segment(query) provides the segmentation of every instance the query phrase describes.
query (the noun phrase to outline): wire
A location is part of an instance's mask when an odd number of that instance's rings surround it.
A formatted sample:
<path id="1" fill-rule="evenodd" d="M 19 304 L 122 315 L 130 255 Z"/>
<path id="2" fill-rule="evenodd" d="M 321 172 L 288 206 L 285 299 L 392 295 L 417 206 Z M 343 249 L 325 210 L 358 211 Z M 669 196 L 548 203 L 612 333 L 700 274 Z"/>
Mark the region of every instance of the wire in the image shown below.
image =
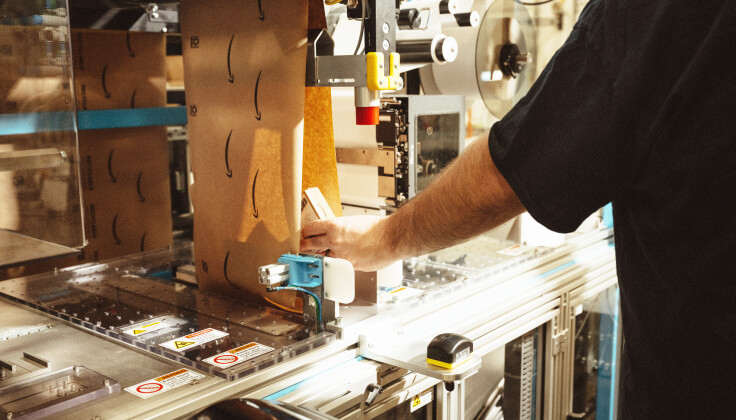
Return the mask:
<path id="1" fill-rule="evenodd" d="M 298 314 L 302 314 L 304 312 L 294 309 L 288 307 L 275 302 L 276 301 L 271 300 L 266 297 L 262 295 L 261 295 L 266 301 L 280 309 L 290 312 Z"/>
<path id="2" fill-rule="evenodd" d="M 365 16 L 366 12 L 365 1 L 367 0 L 361 0 L 361 24 L 360 33 L 356 47 L 354 51 L 353 55 L 357 55 L 359 49 L 362 41 L 363 41 L 365 28 Z"/>
<path id="3" fill-rule="evenodd" d="M 274 291 L 287 290 L 294 290 L 303 292 L 308 294 L 313 297 L 317 308 L 317 317 L 318 323 L 322 323 L 322 317 L 321 302 L 318 296 L 314 293 L 308 290 L 298 287 L 294 287 L 288 286 L 290 287 L 277 287 L 271 290 Z"/>
<path id="4" fill-rule="evenodd" d="M 543 0 L 536 2 L 531 2 L 520 0 L 513 0 L 517 3 L 528 6 L 536 6 L 545 4 L 550 3 L 555 1 L 557 0 Z"/>

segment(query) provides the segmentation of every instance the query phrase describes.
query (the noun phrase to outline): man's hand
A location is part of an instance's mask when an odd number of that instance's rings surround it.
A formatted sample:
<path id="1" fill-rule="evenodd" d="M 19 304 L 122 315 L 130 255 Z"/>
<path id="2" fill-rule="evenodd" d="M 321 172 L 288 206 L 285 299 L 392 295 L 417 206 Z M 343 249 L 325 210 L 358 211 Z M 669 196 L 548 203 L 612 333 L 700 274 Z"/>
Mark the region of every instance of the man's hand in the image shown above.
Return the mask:
<path id="1" fill-rule="evenodd" d="M 387 266 L 392 262 L 401 258 L 401 256 L 393 255 L 384 231 L 386 217 L 376 216 L 351 216 L 310 222 L 302 229 L 300 241 L 300 251 L 316 253 L 327 251 L 326 256 L 345 259 L 351 262 L 356 270 L 363 271 L 374 271 Z"/>
<path id="2" fill-rule="evenodd" d="M 524 211 L 523 206 L 492 160 L 486 141 L 479 141 L 472 144 L 425 190 L 401 206 L 395 213 L 388 217 L 364 216 L 340 218 L 313 222 L 303 227 L 300 247 L 302 251 L 320 252 L 329 249 L 328 256 L 346 259 L 352 262 L 356 270 L 370 271 L 385 267 L 396 260 L 428 253 L 460 243 L 499 225 Z"/>

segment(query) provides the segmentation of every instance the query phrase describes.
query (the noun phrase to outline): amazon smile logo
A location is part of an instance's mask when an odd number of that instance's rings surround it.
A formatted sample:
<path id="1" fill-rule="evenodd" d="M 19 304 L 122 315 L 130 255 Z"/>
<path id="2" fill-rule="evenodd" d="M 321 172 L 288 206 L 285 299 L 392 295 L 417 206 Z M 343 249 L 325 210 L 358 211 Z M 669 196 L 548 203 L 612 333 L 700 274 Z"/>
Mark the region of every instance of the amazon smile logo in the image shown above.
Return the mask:
<path id="1" fill-rule="evenodd" d="M 255 104 L 256 116 L 255 115 L 256 120 L 260 121 L 262 117 L 261 111 L 259 110 L 258 103 L 258 94 L 259 86 L 262 74 L 262 69 L 259 73 L 255 86 L 254 100 Z"/>
<path id="2" fill-rule="evenodd" d="M 230 41 L 227 54 L 227 62 L 228 78 L 228 82 L 232 84 L 234 83 L 234 77 L 231 66 L 231 59 L 232 47 L 234 39 L 234 34 L 233 34 Z"/>
<path id="3" fill-rule="evenodd" d="M 231 130 L 227 138 L 226 144 L 225 147 L 225 157 L 226 171 L 226 175 L 228 178 L 232 178 L 232 171 L 229 165 L 229 146 L 233 130 Z"/>
<path id="4" fill-rule="evenodd" d="M 106 79 L 106 78 L 108 67 L 107 63 L 103 68 L 101 79 L 102 88 L 104 93 L 105 98 L 111 98 L 111 95 L 107 88 Z"/>

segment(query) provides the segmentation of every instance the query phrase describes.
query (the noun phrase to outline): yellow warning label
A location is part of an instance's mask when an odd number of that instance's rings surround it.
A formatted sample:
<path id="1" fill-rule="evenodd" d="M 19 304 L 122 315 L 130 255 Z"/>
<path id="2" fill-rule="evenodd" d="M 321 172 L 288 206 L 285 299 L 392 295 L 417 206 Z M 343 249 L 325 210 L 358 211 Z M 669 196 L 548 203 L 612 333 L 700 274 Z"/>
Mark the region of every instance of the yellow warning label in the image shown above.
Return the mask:
<path id="1" fill-rule="evenodd" d="M 421 404 L 421 398 L 420 400 L 419 396 L 416 396 L 413 401 L 412 406 L 412 408 L 415 408 Z"/>
<path id="2" fill-rule="evenodd" d="M 155 379 L 157 381 L 163 381 L 172 377 L 188 372 L 187 369 L 179 369 L 181 370 L 175 371 Z"/>
<path id="3" fill-rule="evenodd" d="M 197 344 L 197 342 L 189 341 L 175 341 L 174 344 L 177 349 L 179 349 L 196 344 Z"/>
<path id="4" fill-rule="evenodd" d="M 231 350 L 229 350 L 229 353 L 235 354 L 236 353 L 253 347 L 259 344 L 257 343 L 253 342 Z"/>
<path id="5" fill-rule="evenodd" d="M 133 335 L 139 335 L 147 332 L 147 330 L 141 329 L 139 330 L 133 330 Z"/>
<path id="6" fill-rule="evenodd" d="M 400 287 L 402 288 L 396 289 L 395 290 L 388 292 L 392 294 L 400 292 L 404 290 L 406 290 L 406 288 L 404 287 Z"/>
<path id="7" fill-rule="evenodd" d="M 149 328 L 158 324 L 160 324 L 160 321 L 159 321 L 157 322 L 156 322 L 146 325 L 145 325 L 141 328 Z"/>

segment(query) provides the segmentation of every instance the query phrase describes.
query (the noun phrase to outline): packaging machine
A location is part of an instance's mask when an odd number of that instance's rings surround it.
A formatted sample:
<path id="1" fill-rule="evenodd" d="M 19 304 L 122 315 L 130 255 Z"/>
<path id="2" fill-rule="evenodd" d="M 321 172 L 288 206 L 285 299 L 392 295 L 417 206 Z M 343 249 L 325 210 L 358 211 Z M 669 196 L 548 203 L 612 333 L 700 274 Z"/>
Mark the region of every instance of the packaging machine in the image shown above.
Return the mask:
<path id="1" fill-rule="evenodd" d="M 164 106 L 181 88 L 165 75 L 163 51 L 178 49 L 161 32 L 181 32 L 175 2 L 155 4 L 119 0 L 68 5 L 62 1 L 17 2 L 1 0 L 0 53 L 0 266 L 4 279 L 0 286 L 0 414 L 7 419 L 68 418 L 249 418 L 504 419 L 615 418 L 616 363 L 620 341 L 615 263 L 611 227 L 594 217 L 585 230 L 566 236 L 559 246 L 524 243 L 509 232 L 485 234 L 462 245 L 399 263 L 396 283 L 325 267 L 341 263 L 320 256 L 292 255 L 308 268 L 301 273 L 284 258 L 250 274 L 266 288 L 299 287 L 316 295 L 301 294 L 296 308 L 200 287 L 197 270 L 214 274 L 188 238 L 158 228 L 190 211 L 187 185 L 190 180 L 185 122 L 203 116 L 204 106 Z M 576 15 L 578 4 L 534 9 L 510 1 L 345 1 L 325 5 L 326 28 L 308 32 L 305 87 L 333 87 L 336 153 L 343 213 L 388 213 L 418 193 L 475 137 L 470 109 L 490 109 L 489 120 L 500 117 L 537 77 L 537 31 L 557 31 L 564 13 Z M 427 363 L 427 346 L 437 335 L 455 333 L 472 342 L 472 353 L 449 369 Z M 115 65 L 103 65 L 90 53 L 100 47 L 124 58 Z M 167 139 L 167 124 L 172 186 L 163 165 Z M 248 4 L 263 16 L 273 16 L 264 1 Z M 358 30 L 365 50 L 355 55 L 353 49 Z M 228 251 L 223 271 L 228 282 L 228 263 L 239 263 Z M 133 68 L 140 77 L 122 84 Z M 382 50 L 386 54 L 371 61 L 366 55 Z M 371 10 L 389 19 L 388 30 Z M 196 44 L 191 36 L 178 53 Z M 225 75 L 233 76 L 229 54 Z M 452 79 L 460 71 L 475 77 Z M 326 280 L 336 275 L 340 289 Z"/>

